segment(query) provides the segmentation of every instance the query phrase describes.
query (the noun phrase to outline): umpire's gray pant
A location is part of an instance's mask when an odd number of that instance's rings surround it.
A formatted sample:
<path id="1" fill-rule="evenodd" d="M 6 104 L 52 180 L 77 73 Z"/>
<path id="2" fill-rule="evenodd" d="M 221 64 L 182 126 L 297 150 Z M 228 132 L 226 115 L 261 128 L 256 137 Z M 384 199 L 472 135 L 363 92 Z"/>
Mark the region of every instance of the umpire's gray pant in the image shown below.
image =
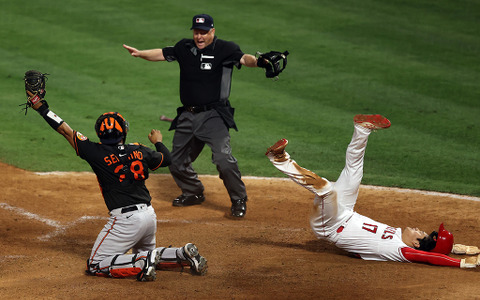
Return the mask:
<path id="1" fill-rule="evenodd" d="M 205 144 L 211 148 L 212 154 L 212 161 L 216 166 L 220 176 L 232 201 L 247 197 L 245 186 L 241 178 L 241 174 L 238 167 L 237 160 L 233 157 L 230 144 L 230 135 L 228 129 L 223 120 L 214 109 L 199 113 L 183 112 L 179 117 L 172 144 L 172 163 L 169 167 L 171 173 L 175 181 L 185 195 L 191 195 L 203 193 L 204 187 L 192 166 L 192 162 L 194 162 L 203 149 Z"/>

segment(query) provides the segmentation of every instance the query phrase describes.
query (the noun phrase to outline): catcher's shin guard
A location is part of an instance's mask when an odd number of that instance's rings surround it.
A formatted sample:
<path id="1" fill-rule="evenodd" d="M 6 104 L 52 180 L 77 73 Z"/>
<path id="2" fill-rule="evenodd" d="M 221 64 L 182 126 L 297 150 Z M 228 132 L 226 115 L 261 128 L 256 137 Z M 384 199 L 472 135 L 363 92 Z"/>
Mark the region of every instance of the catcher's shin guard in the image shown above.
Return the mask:
<path id="1" fill-rule="evenodd" d="M 123 278 L 136 276 L 137 280 L 142 281 L 152 281 L 156 279 L 155 267 L 159 260 L 160 254 L 155 250 L 150 251 L 144 251 L 137 254 L 117 255 L 110 257 L 97 264 L 91 264 L 87 259 L 87 267 L 86 274 L 106 277 Z"/>
<path id="2" fill-rule="evenodd" d="M 154 281 L 156 278 L 156 266 L 160 260 L 161 255 L 162 254 L 155 249 L 153 250 L 148 252 L 143 269 L 138 273 L 136 277 L 138 281 Z"/>
<path id="3" fill-rule="evenodd" d="M 191 243 L 187 243 L 184 247 L 178 248 L 156 248 L 157 252 L 160 253 L 160 257 L 159 262 L 157 265 L 157 269 L 161 269 L 182 268 L 186 266 L 190 266 L 191 272 L 195 275 L 205 275 L 207 271 L 207 259 L 199 254 L 198 249 L 195 245 Z"/>
<path id="4" fill-rule="evenodd" d="M 181 251 L 183 255 L 183 248 L 171 248 L 171 246 L 168 248 L 164 247 L 156 248 L 156 249 L 160 254 L 160 259 L 156 266 L 157 270 L 181 268 L 183 271 L 183 267 L 190 266 L 190 264 L 183 256 L 179 258 L 178 251 Z"/>

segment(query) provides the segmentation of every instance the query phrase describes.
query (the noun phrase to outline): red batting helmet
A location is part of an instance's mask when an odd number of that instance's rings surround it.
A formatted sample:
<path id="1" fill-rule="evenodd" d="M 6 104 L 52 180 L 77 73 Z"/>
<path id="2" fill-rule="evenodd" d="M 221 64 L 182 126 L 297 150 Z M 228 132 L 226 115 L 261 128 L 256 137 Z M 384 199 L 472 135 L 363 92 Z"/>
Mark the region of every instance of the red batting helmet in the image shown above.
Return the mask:
<path id="1" fill-rule="evenodd" d="M 123 142 L 125 142 L 127 133 L 129 127 L 129 123 L 124 119 L 122 115 L 116 112 L 108 112 L 101 115 L 97 120 L 95 126 L 95 130 L 100 140 L 103 144 L 118 144 L 123 138 Z"/>
<path id="2" fill-rule="evenodd" d="M 430 251 L 443 254 L 448 255 L 451 251 L 453 247 L 454 241 L 453 235 L 449 231 L 445 230 L 443 223 L 442 223 L 439 228 L 437 237 L 436 242 L 436 246 Z"/>

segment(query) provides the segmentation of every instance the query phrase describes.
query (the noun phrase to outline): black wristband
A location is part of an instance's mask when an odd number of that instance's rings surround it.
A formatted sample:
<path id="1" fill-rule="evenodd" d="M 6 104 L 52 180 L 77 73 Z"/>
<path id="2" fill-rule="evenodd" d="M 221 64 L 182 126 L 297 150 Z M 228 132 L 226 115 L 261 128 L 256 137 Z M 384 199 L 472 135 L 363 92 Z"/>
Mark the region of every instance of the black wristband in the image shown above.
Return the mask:
<path id="1" fill-rule="evenodd" d="M 44 103 L 36 110 L 41 116 L 42 116 L 47 113 L 48 113 L 49 108 L 48 104 Z"/>
<path id="2" fill-rule="evenodd" d="M 56 131 L 64 121 L 58 116 L 53 112 L 49 110 L 48 105 L 44 104 L 42 104 L 37 110 L 37 111 L 53 129 Z"/>

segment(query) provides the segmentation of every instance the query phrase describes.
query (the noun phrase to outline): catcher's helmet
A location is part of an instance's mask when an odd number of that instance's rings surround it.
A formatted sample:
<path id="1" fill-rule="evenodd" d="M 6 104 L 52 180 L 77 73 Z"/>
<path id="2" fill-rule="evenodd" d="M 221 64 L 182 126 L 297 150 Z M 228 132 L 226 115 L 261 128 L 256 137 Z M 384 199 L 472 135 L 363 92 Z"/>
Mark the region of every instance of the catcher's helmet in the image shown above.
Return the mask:
<path id="1" fill-rule="evenodd" d="M 129 124 L 122 115 L 116 112 L 108 112 L 101 115 L 97 120 L 95 126 L 95 130 L 102 144 L 117 144 L 123 139 L 124 144 L 125 143 L 127 132 L 128 132 Z"/>
<path id="2" fill-rule="evenodd" d="M 439 228 L 438 234 L 436 240 L 436 245 L 434 249 L 432 249 L 432 252 L 440 253 L 443 254 L 448 255 L 451 251 L 453 247 L 454 241 L 453 235 L 449 231 L 445 230 L 443 223 L 442 223 Z"/>

